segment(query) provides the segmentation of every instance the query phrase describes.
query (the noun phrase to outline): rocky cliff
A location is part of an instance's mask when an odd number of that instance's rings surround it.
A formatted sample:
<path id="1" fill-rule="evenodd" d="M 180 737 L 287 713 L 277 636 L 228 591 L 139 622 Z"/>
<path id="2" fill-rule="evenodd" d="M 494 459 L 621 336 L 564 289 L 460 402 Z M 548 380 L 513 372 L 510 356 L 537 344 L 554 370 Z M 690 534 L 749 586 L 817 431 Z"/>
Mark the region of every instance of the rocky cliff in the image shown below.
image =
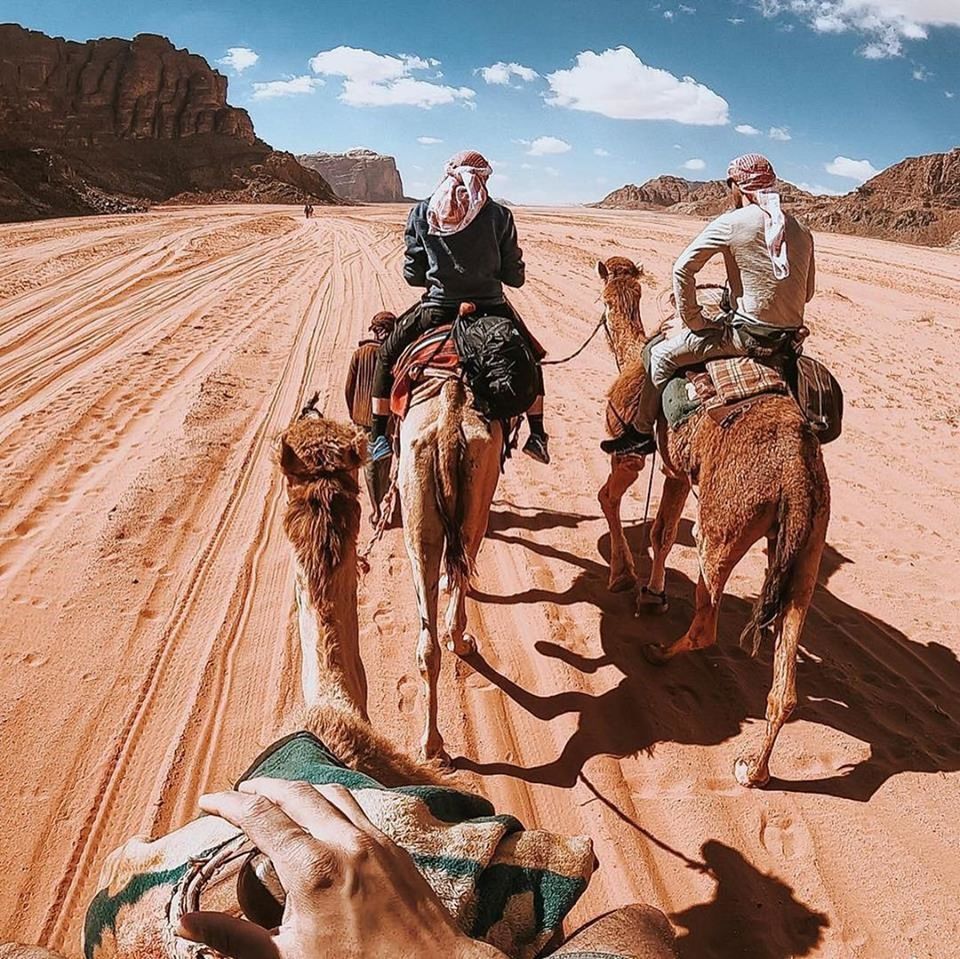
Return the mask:
<path id="1" fill-rule="evenodd" d="M 366 149 L 354 149 L 341 154 L 319 153 L 300 155 L 296 157 L 302 165 L 321 174 L 341 198 L 364 202 L 398 202 L 404 200 L 402 181 L 393 157 L 381 155 Z"/>
<path id="2" fill-rule="evenodd" d="M 934 246 L 960 245 L 960 147 L 947 153 L 908 158 L 882 172 L 852 192 L 839 197 L 812 195 L 782 180 L 778 185 L 786 208 L 802 218 L 814 229 L 875 237 Z M 716 216 L 729 206 L 729 197 L 723 181 L 691 181 L 671 176 L 662 176 L 646 182 L 642 186 L 626 185 L 592 206 L 605 209 L 658 210 L 704 217 Z"/>
<path id="3" fill-rule="evenodd" d="M 257 138 L 247 112 L 227 104 L 227 80 L 199 56 L 175 48 L 166 38 L 152 35 L 76 42 L 50 37 L 9 23 L 0 25 L 0 220 L 127 210 L 185 195 L 192 201 L 223 200 L 250 202 L 335 202 L 335 196 L 323 177 L 300 166 L 292 155 L 277 152 Z"/>

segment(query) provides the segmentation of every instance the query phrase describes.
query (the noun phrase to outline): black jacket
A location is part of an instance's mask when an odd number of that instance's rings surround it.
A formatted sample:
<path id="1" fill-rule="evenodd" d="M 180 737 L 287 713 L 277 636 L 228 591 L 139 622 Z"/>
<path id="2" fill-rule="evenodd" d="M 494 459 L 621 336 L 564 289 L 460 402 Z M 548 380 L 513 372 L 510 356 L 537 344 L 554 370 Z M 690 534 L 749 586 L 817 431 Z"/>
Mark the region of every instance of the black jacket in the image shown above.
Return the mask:
<path id="1" fill-rule="evenodd" d="M 493 305 L 504 302 L 502 284 L 517 288 L 524 284 L 525 268 L 513 216 L 510 210 L 492 200 L 488 201 L 470 225 L 460 232 L 445 236 L 429 234 L 426 216 L 427 200 L 417 204 L 410 212 L 405 233 L 406 252 L 403 271 L 406 282 L 412 286 L 427 288 L 424 302 L 440 305 L 457 305 L 466 299 L 481 305 Z"/>

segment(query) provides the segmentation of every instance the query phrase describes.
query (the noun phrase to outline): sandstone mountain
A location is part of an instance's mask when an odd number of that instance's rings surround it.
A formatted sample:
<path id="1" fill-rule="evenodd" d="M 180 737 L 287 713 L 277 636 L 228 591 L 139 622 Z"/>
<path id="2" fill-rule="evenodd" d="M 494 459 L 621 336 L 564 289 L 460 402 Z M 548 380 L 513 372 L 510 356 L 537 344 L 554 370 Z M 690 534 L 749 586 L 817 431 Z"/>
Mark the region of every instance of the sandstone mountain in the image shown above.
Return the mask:
<path id="1" fill-rule="evenodd" d="M 813 228 L 833 232 L 847 233 L 936 246 L 960 244 L 960 148 L 948 153 L 909 158 L 885 170 L 852 192 L 840 197 L 812 195 L 784 181 L 777 183 L 786 208 L 801 217 Z M 702 217 L 715 217 L 730 205 L 724 181 L 691 181 L 668 175 L 649 180 L 641 186 L 627 185 L 614 191 L 593 206 L 602 209 L 659 210 Z"/>
<path id="2" fill-rule="evenodd" d="M 341 154 L 319 153 L 300 155 L 296 158 L 304 166 L 321 174 L 341 198 L 362 202 L 399 202 L 404 200 L 402 181 L 393 157 L 382 155 L 367 149 L 354 149 Z"/>
<path id="3" fill-rule="evenodd" d="M 335 195 L 321 175 L 302 167 L 291 154 L 276 151 L 256 137 L 249 114 L 226 103 L 227 80 L 201 57 L 175 48 L 165 37 L 143 34 L 131 40 L 114 38 L 77 42 L 52 37 L 11 24 L 0 24 L 0 220 L 142 209 L 153 202 L 181 198 L 196 202 L 336 202 Z"/>

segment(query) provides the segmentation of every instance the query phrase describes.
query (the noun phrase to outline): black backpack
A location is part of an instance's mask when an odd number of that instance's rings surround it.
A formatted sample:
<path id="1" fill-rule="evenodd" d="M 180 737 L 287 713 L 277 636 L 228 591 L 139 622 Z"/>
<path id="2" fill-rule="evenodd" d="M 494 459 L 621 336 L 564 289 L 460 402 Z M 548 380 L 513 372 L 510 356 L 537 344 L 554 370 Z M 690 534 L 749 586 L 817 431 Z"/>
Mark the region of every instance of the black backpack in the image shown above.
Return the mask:
<path id="1" fill-rule="evenodd" d="M 453 335 L 465 379 L 474 397 L 474 405 L 478 412 L 491 420 L 505 420 L 523 414 L 531 405 L 539 393 L 536 358 L 527 339 L 511 318 L 502 316 L 471 314 L 457 318 L 454 324 Z"/>

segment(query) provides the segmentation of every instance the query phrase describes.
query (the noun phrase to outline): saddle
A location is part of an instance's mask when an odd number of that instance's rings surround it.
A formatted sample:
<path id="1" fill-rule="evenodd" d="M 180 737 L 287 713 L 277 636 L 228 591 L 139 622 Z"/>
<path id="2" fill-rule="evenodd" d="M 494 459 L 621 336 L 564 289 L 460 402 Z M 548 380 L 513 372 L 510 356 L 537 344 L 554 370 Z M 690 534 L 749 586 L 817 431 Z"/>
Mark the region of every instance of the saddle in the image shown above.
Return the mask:
<path id="1" fill-rule="evenodd" d="M 434 328 L 421 336 L 406 348 L 394 366 L 394 382 L 390 398 L 391 412 L 401 421 L 407 413 L 416 393 L 417 399 L 425 399 L 438 394 L 444 381 L 460 377 L 460 359 L 452 333 L 452 324 Z"/>

